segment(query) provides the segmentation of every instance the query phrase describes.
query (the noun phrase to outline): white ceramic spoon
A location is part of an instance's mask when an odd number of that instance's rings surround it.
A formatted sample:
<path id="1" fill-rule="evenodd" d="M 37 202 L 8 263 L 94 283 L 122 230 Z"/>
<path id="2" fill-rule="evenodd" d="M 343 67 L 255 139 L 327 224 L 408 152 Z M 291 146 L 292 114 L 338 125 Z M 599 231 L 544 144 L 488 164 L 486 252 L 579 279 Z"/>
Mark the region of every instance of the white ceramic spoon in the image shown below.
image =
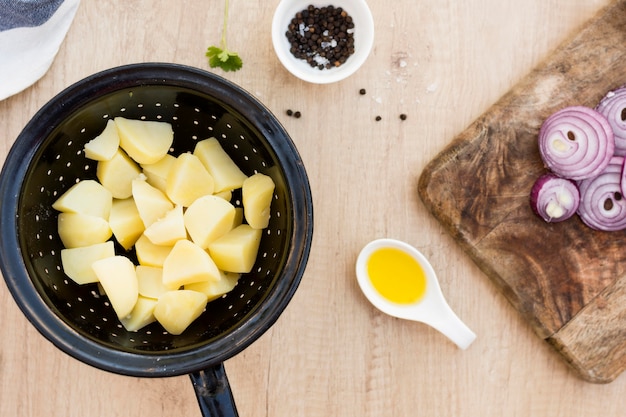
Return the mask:
<path id="1" fill-rule="evenodd" d="M 320 84 L 332 83 L 342 80 L 357 71 L 367 59 L 373 46 L 374 40 L 374 22 L 372 14 L 365 0 L 338 0 L 330 2 L 326 0 L 282 0 L 278 5 L 273 16 L 271 33 L 274 49 L 277 56 L 286 69 L 298 78 L 308 82 Z M 304 61 L 296 58 L 290 52 L 290 45 L 285 34 L 291 20 L 296 14 L 309 6 L 322 7 L 330 4 L 336 7 L 341 7 L 353 18 L 354 24 L 355 53 L 345 63 L 338 67 L 325 70 L 320 70 L 312 67 Z"/>
<path id="2" fill-rule="evenodd" d="M 415 248 L 403 242 L 392 239 L 379 239 L 371 242 L 364 247 L 357 258 L 356 267 L 357 280 L 366 298 L 376 307 L 383 312 L 394 317 L 422 322 L 434 328 L 446 336 L 461 349 L 467 349 L 476 338 L 476 334 L 463 323 L 448 305 L 443 295 L 434 270 L 426 258 Z M 422 268 L 425 274 L 427 282 L 425 295 L 413 304 L 400 304 L 392 302 L 383 297 L 373 286 L 368 274 L 367 263 L 372 254 L 381 248 L 396 248 L 412 256 Z"/>

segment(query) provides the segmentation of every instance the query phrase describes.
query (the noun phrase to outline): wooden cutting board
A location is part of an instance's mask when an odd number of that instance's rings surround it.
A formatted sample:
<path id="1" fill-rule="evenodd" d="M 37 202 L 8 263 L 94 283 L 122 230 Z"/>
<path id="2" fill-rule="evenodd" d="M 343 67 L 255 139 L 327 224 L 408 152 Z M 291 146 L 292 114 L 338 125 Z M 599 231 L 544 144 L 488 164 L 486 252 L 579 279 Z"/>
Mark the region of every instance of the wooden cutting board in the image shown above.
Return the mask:
<path id="1" fill-rule="evenodd" d="M 626 232 L 599 232 L 586 227 L 577 216 L 563 223 L 547 224 L 534 215 L 529 204 L 529 192 L 535 180 L 544 170 L 537 148 L 537 135 L 542 122 L 553 112 L 569 105 L 595 106 L 607 91 L 626 83 L 626 0 L 611 4 L 585 25 L 580 32 L 560 46 L 555 52 L 464 131 L 426 167 L 419 179 L 418 192 L 425 205 L 536 331 L 586 380 L 599 383 L 612 382 L 626 367 Z"/>

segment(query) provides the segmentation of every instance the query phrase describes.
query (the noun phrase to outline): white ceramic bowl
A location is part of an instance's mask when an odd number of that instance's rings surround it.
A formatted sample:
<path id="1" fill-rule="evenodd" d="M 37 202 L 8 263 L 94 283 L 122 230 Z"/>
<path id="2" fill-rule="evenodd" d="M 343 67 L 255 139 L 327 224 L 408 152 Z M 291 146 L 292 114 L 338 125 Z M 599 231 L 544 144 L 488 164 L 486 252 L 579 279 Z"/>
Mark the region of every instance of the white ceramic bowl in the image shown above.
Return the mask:
<path id="1" fill-rule="evenodd" d="M 374 39 L 374 21 L 370 10 L 365 0 L 328 0 L 324 1 L 306 0 L 282 0 L 275 12 L 272 24 L 272 40 L 275 51 L 279 59 L 286 69 L 295 76 L 307 82 L 322 84 L 336 82 L 344 79 L 357 71 L 366 60 L 372 48 Z M 355 51 L 344 64 L 337 67 L 321 70 L 315 67 L 311 67 L 306 61 L 294 57 L 290 50 L 290 45 L 285 34 L 291 21 L 296 14 L 310 6 L 321 7 L 331 5 L 342 8 L 353 18 L 354 30 Z"/>

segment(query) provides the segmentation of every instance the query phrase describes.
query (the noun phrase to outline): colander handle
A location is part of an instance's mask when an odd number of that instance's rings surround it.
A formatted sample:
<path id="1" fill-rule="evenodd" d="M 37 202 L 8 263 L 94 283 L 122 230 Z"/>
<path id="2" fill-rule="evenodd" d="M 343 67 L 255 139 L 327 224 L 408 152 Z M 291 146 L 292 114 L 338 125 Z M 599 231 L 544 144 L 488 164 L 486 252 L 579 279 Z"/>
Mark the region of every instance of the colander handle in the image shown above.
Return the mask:
<path id="1" fill-rule="evenodd" d="M 203 417 L 238 417 L 238 415 L 229 382 L 228 381 L 223 363 L 221 363 L 210 368 L 189 374 L 190 375 Z"/>

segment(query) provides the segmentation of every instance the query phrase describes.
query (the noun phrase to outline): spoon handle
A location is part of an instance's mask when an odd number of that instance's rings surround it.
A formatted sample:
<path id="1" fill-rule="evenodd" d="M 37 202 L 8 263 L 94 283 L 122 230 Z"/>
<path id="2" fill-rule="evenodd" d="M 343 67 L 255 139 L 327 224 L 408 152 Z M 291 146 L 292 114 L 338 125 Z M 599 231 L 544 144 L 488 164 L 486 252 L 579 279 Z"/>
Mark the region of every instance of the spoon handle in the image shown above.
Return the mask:
<path id="1" fill-rule="evenodd" d="M 447 337 L 460 348 L 464 350 L 470 346 L 476 338 L 476 334 L 458 317 L 445 301 L 440 305 L 440 310 L 436 317 L 433 317 L 427 321 L 427 324 L 434 328 Z"/>

